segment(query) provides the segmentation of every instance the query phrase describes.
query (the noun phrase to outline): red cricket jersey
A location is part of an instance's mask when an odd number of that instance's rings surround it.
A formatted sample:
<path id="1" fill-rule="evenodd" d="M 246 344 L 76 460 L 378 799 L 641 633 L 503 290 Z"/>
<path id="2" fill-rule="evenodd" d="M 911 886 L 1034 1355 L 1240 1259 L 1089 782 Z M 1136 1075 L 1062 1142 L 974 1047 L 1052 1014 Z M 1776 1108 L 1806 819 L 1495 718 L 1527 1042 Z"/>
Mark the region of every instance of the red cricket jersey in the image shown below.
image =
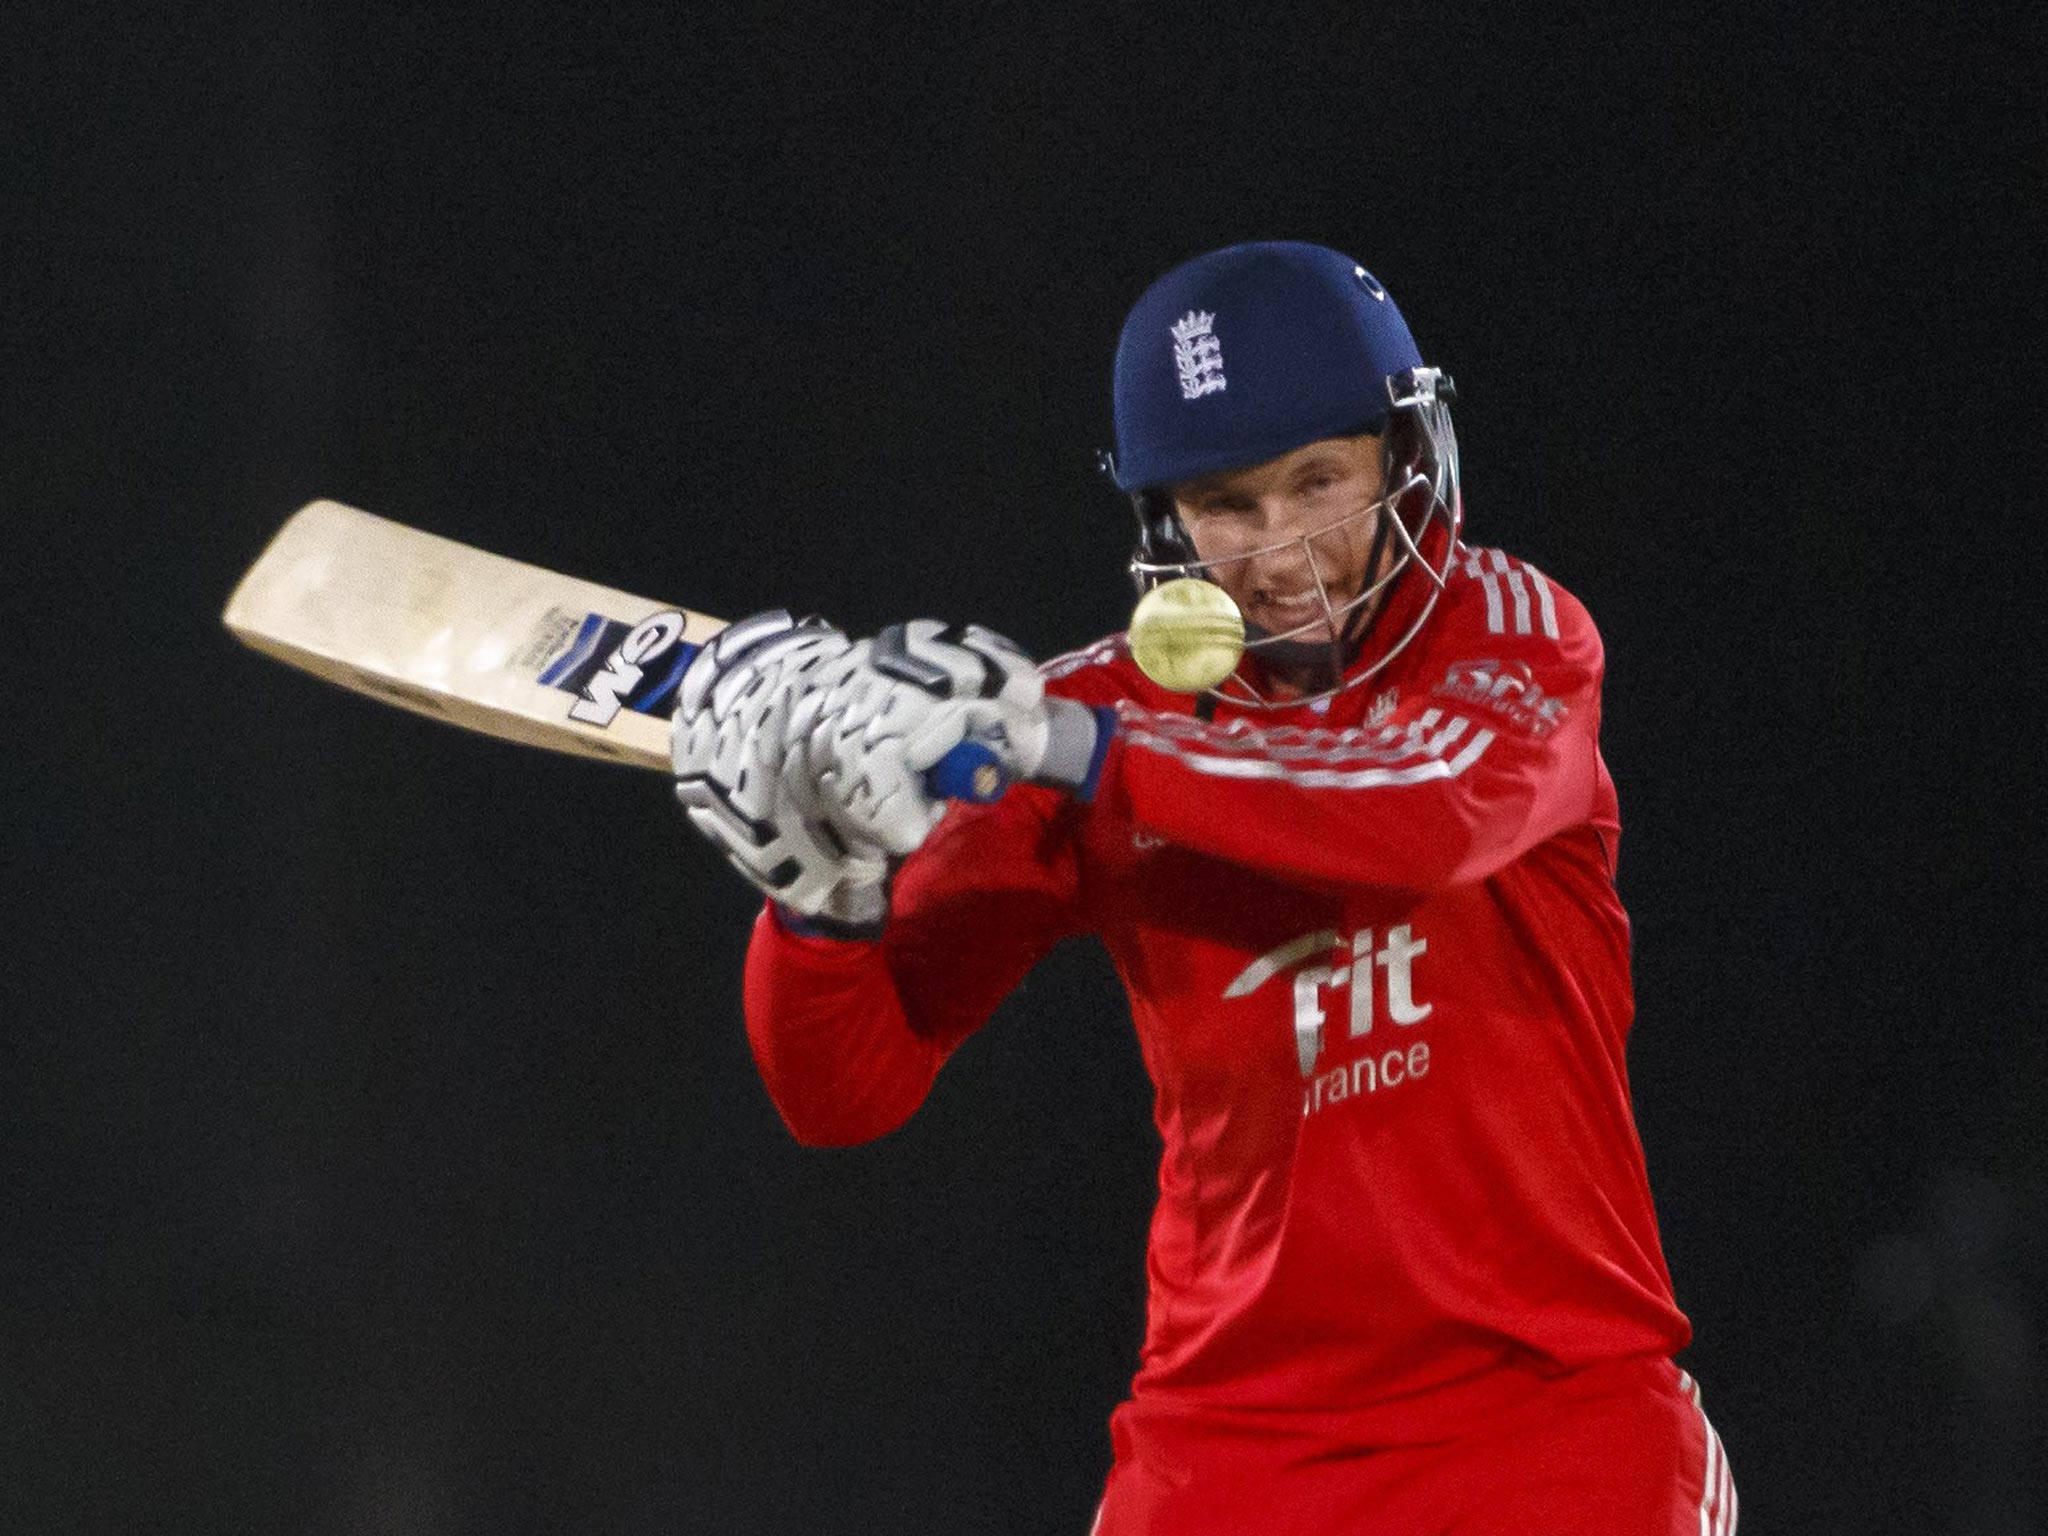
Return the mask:
<path id="1" fill-rule="evenodd" d="M 1461 547 L 1430 621 L 1381 676 L 1326 703 L 1273 713 L 1220 706 L 1209 722 L 1136 671 L 1120 635 L 1046 665 L 1047 691 L 1115 709 L 1118 725 L 1092 804 L 1028 786 L 992 806 L 955 806 L 897 877 L 888 931 L 873 943 L 795 936 L 764 911 L 748 954 L 748 1033 L 764 1080 L 791 1130 L 806 1143 L 845 1144 L 884 1135 L 913 1113 L 945 1059 L 1052 945 L 1091 932 L 1105 943 L 1123 980 L 1152 1082 L 1163 1152 L 1150 1238 L 1148 1327 L 1130 1404 L 1119 1412 L 1119 1461 L 1142 1453 L 1148 1427 L 1180 1421 L 1360 1448 L 1437 1439 L 1589 1362 L 1677 1352 L 1690 1330 L 1673 1300 L 1632 1115 L 1623 1053 L 1632 1013 L 1627 919 L 1612 885 L 1619 829 L 1615 792 L 1598 749 L 1603 648 L 1585 609 L 1555 582 L 1499 551 Z M 1414 571 L 1396 592 L 1397 611 L 1427 595 Z"/>

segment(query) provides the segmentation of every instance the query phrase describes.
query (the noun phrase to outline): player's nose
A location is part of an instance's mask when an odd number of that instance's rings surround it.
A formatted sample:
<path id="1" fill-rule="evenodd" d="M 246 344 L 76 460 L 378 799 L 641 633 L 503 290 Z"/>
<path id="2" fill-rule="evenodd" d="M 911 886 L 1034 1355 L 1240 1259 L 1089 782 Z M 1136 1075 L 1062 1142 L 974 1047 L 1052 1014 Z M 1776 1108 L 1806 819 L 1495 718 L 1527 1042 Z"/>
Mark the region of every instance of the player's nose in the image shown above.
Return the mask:
<path id="1" fill-rule="evenodd" d="M 1260 545 L 1246 560 L 1246 575 L 1260 585 L 1282 584 L 1291 587 L 1298 586 L 1313 574 L 1308 547 L 1299 530 L 1287 519 L 1269 518 Z"/>

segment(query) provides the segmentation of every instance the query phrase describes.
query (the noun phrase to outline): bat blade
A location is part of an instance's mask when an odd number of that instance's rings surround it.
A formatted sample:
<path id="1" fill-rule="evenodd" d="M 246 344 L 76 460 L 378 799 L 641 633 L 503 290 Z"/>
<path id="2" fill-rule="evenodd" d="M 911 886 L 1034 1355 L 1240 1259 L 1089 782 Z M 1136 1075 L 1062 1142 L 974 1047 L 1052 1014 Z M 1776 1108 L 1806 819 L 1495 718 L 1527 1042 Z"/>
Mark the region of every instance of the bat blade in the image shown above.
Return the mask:
<path id="1" fill-rule="evenodd" d="M 310 502 L 287 521 L 236 587 L 221 617 L 227 628 L 250 647 L 349 689 L 469 729 L 548 749 L 668 771 L 668 718 L 682 673 L 699 648 L 726 626 L 723 621 L 476 549 L 333 501 Z"/>

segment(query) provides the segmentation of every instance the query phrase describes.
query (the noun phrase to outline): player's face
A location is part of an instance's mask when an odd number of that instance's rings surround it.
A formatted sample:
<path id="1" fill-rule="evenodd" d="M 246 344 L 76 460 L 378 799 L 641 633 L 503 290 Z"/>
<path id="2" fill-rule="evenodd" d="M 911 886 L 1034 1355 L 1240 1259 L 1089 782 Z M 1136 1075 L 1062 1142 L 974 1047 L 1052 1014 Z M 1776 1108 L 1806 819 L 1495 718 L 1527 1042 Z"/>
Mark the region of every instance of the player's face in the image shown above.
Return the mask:
<path id="1" fill-rule="evenodd" d="M 1341 612 L 1381 573 L 1369 569 L 1384 489 L 1382 439 L 1374 434 L 1318 440 L 1262 464 L 1176 483 L 1171 490 L 1180 519 L 1203 562 L 1216 562 L 1204 573 L 1228 592 L 1248 620 L 1271 634 L 1288 634 L 1307 642 L 1331 639 L 1329 612 Z"/>

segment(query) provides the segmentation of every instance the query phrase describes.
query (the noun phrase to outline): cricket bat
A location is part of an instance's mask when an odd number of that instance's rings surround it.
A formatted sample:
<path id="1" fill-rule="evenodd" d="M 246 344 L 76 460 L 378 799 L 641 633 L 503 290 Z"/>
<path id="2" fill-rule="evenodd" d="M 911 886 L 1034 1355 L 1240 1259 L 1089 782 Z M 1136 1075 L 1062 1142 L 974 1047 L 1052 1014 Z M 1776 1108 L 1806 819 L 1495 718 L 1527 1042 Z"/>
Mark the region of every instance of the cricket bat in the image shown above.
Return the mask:
<path id="1" fill-rule="evenodd" d="M 243 644 L 343 687 L 455 725 L 519 742 L 665 773 L 670 771 L 669 719 L 683 674 L 698 651 L 726 626 L 724 621 L 485 552 L 330 500 L 317 500 L 290 516 L 237 586 L 221 619 Z M 934 796 L 981 801 L 999 799 L 1009 780 L 993 748 L 972 739 L 962 742 L 925 775 Z"/>

